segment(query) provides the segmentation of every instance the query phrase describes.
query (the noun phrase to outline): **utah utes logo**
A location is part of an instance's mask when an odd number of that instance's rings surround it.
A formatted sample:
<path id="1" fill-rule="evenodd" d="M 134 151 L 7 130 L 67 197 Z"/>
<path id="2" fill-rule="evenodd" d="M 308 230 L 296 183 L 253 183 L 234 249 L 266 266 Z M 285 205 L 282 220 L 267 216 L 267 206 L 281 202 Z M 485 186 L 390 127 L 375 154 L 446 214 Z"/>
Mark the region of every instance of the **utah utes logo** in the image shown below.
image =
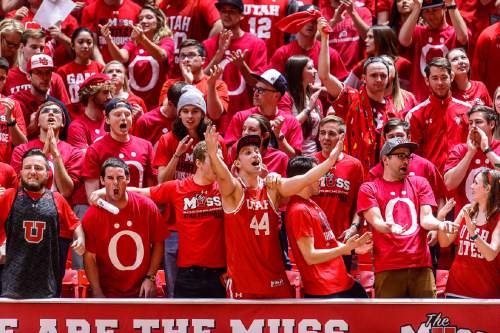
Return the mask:
<path id="1" fill-rule="evenodd" d="M 41 243 L 39 242 L 43 240 L 43 233 L 46 227 L 46 223 L 41 221 L 23 221 L 24 234 L 25 240 L 29 243 Z"/>

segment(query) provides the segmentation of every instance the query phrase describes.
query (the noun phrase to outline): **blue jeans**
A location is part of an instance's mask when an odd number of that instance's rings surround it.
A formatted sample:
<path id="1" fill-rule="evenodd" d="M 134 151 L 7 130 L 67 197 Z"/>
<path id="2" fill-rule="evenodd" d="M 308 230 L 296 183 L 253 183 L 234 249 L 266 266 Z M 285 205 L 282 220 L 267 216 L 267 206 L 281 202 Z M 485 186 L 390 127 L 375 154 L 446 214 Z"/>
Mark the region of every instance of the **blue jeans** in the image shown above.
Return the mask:
<path id="1" fill-rule="evenodd" d="M 164 241 L 165 248 L 164 253 L 164 269 L 166 277 L 167 289 L 167 298 L 174 298 L 174 287 L 177 274 L 178 270 L 176 263 L 177 259 L 178 247 L 178 234 L 176 231 L 172 231 L 170 236 Z"/>

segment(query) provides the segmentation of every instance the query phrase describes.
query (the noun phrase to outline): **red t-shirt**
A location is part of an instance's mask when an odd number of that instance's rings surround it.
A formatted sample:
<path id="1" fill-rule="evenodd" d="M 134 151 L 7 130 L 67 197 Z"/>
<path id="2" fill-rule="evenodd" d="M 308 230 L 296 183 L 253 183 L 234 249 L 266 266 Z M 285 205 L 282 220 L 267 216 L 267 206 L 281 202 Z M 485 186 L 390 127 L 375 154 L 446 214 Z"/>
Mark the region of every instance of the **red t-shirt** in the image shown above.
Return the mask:
<path id="1" fill-rule="evenodd" d="M 277 294 L 291 296 L 291 288 L 286 275 L 279 238 L 280 222 L 279 213 L 269 197 L 266 186 L 253 189 L 246 188 L 240 203 L 234 211 L 224 211 L 224 223 L 226 243 L 228 273 L 232 279 L 232 288 L 237 293 L 258 295 L 262 297 L 272 297 Z"/>
<path id="2" fill-rule="evenodd" d="M 363 167 L 360 161 L 348 155 L 343 153 L 329 172 L 320 179 L 320 194 L 312 198 L 329 217 L 330 227 L 337 238 L 351 225 L 352 219 L 355 213 L 357 196 L 360 187 L 364 180 L 364 174 Z M 321 163 L 326 160 L 321 151 L 313 156 Z"/>
<path id="3" fill-rule="evenodd" d="M 348 71 L 352 70 L 355 64 L 359 62 L 363 58 L 365 50 L 364 40 L 360 37 L 358 32 L 350 15 L 347 15 L 345 12 L 342 14 L 343 20 L 331 28 L 334 30 L 330 35 L 329 42 L 330 46 L 338 52 L 344 63 Z M 333 18 L 335 11 L 331 4 L 331 0 L 322 0 L 320 3 L 320 10 L 324 17 L 329 21 Z M 355 10 L 362 19 L 368 26 L 372 26 L 372 15 L 369 9 L 365 7 L 357 7 L 355 4 Z"/>
<path id="4" fill-rule="evenodd" d="M 80 149 L 76 148 L 64 141 L 58 141 L 57 147 L 61 155 L 63 163 L 68 174 L 73 182 L 75 187 L 80 183 L 80 175 L 83 163 L 83 154 Z M 11 165 L 18 174 L 22 167 L 22 156 L 29 150 L 35 148 L 43 150 L 45 144 L 37 138 L 28 142 L 28 143 L 17 146 L 14 150 L 12 156 Z M 56 184 L 53 180 L 54 168 L 52 155 L 48 155 L 47 157 L 49 161 L 50 170 L 47 188 L 53 191 L 58 191 Z"/>
<path id="5" fill-rule="evenodd" d="M 297 241 L 302 238 L 313 238 L 314 242 L 314 248 L 319 250 L 335 248 L 339 246 L 326 215 L 322 209 L 311 199 L 307 200 L 298 196 L 292 196 L 287 206 L 286 219 L 286 227 L 289 243 L 301 275 L 301 279 L 304 286 L 304 292 L 309 295 L 328 295 L 348 290 L 353 286 L 354 280 L 347 272 L 342 256 L 337 257 L 324 263 L 310 265 L 305 260 L 298 246 Z M 335 217 L 331 215 L 331 220 Z"/>
<path id="6" fill-rule="evenodd" d="M 19 66 L 9 70 L 8 76 L 3 90 L 7 95 L 13 95 L 18 92 L 22 90 L 31 90 L 31 84 L 27 77 L 28 74 L 22 71 Z M 63 81 L 60 75 L 54 72 L 53 71 L 52 75 L 50 87 L 50 95 L 56 98 L 62 102 L 66 105 L 70 105 L 70 100 Z M 25 123 L 29 123 L 29 120 Z"/>
<path id="7" fill-rule="evenodd" d="M 446 187 L 444 183 L 443 177 L 435 165 L 428 160 L 416 154 L 412 154 L 412 158 L 408 166 L 408 176 L 419 176 L 425 178 L 429 183 L 433 191 L 436 201 L 442 198 L 445 198 L 447 192 Z M 375 179 L 383 177 L 383 168 L 381 162 L 379 163 L 369 170 L 368 181 L 372 181 Z"/>
<path id="8" fill-rule="evenodd" d="M 466 102 L 468 102 L 471 106 L 480 105 L 492 106 L 492 100 L 484 83 L 483 82 L 471 80 L 471 86 L 464 91 L 460 90 L 454 85 L 452 85 L 452 96 L 457 99 Z"/>
<path id="9" fill-rule="evenodd" d="M 411 90 L 415 95 L 418 101 L 422 101 L 429 96 L 429 88 L 424 84 L 426 76 L 424 71 L 427 63 L 434 57 L 445 57 L 449 50 L 462 46 L 456 39 L 456 33 L 454 27 L 450 25 L 439 31 L 431 30 L 426 26 L 417 25 L 412 36 L 412 43 L 408 48 L 408 60 L 412 63 L 412 67 L 410 81 Z M 470 41 L 470 32 L 469 39 Z"/>
<path id="10" fill-rule="evenodd" d="M 179 142 L 178 138 L 171 132 L 169 132 L 161 136 L 156 149 L 156 152 L 153 166 L 157 168 L 161 166 L 167 166 L 169 162 L 175 153 Z M 193 158 L 193 148 L 200 140 L 193 140 L 193 144 L 188 149 L 185 153 L 180 156 L 174 175 L 174 179 L 181 179 L 194 175 L 196 167 Z M 223 140 L 220 136 L 219 138 L 219 142 L 221 146 L 224 158 L 225 161 L 227 157 L 227 150 Z"/>
<path id="11" fill-rule="evenodd" d="M 481 170 L 481 168 L 486 167 L 491 169 L 495 169 L 493 164 L 480 149 L 478 149 L 467 169 L 465 176 L 458 187 L 452 192 L 456 202 L 455 209 L 456 216 L 457 214 L 467 204 L 473 201 L 471 186 L 476 176 Z M 464 157 L 468 151 L 467 144 L 458 144 L 450 151 L 444 170 L 445 173 L 459 164 L 459 163 Z M 490 148 L 498 155 L 500 155 L 500 140 L 493 140 L 490 144 Z"/>
<path id="12" fill-rule="evenodd" d="M 467 26 L 471 31 L 472 38 L 471 40 L 473 45 L 482 31 L 489 26 L 490 22 L 490 14 L 494 13 L 495 9 L 494 2 L 490 1 L 487 5 L 483 5 L 480 0 L 457 0 L 456 3 L 458 6 L 461 15 L 465 22 Z"/>
<path id="13" fill-rule="evenodd" d="M 57 210 L 59 226 L 59 234 L 61 238 L 72 239 L 74 230 L 80 225 L 80 221 L 62 195 L 54 191 L 53 196 Z M 6 190 L 4 194 L 0 198 L 0 243 L 4 242 L 6 238 L 5 229 L 5 223 L 8 218 L 17 193 L 18 188 L 11 188 Z M 40 198 L 42 194 L 25 191 L 25 193 L 35 200 Z"/>
<path id="14" fill-rule="evenodd" d="M 481 81 L 487 86 L 490 96 L 494 96 L 495 89 L 500 85 L 500 76 L 497 74 L 500 73 L 500 62 L 497 60 L 500 59 L 500 43 L 497 38 L 500 34 L 500 22 L 497 22 L 483 31 L 478 38 L 475 50 L 474 56 L 472 59 L 472 67 L 471 74 L 473 79 Z"/>
<path id="15" fill-rule="evenodd" d="M 252 73 L 261 74 L 265 69 L 267 61 L 267 53 L 265 43 L 260 39 L 249 33 L 244 33 L 242 37 L 232 41 L 226 51 L 225 56 L 218 65 L 224 70 L 221 79 L 227 84 L 229 99 L 229 105 L 226 114 L 221 118 L 219 129 L 222 133 L 225 131 L 234 114 L 239 111 L 246 109 L 252 106 L 251 99 L 251 88 L 247 87 L 245 80 L 235 65 L 229 59 L 231 52 L 239 50 L 241 51 L 248 50 L 245 57 L 245 61 Z M 207 56 L 206 65 L 213 58 L 218 48 L 219 34 L 218 34 L 206 40 L 203 43 L 207 51 Z"/>
<path id="16" fill-rule="evenodd" d="M 165 14 L 167 18 L 167 24 L 172 31 L 175 48 L 175 63 L 172 74 L 176 77 L 181 75 L 180 70 L 178 66 L 179 62 L 179 47 L 185 39 L 190 38 L 200 41 L 207 39 L 210 31 L 215 22 L 219 20 L 219 13 L 214 5 L 214 1 L 210 0 L 186 0 L 182 1 L 174 0 L 162 0 L 158 6 Z"/>
<path id="17" fill-rule="evenodd" d="M 13 168 L 8 164 L 1 162 L 0 163 L 0 187 L 2 187 L 6 189 L 12 188 L 16 188 L 18 184 L 18 178 L 17 174 Z"/>
<path id="18" fill-rule="evenodd" d="M 80 149 L 85 150 L 91 145 L 103 137 L 106 133 L 104 129 L 104 125 L 105 121 L 104 118 L 98 121 L 94 121 L 89 118 L 84 112 L 74 121 L 72 121 L 68 129 L 68 133 L 67 142 Z"/>
<path id="19" fill-rule="evenodd" d="M 157 97 L 161 90 L 162 85 L 168 77 L 167 73 L 174 65 L 174 43 L 171 38 L 165 37 L 160 42 L 158 46 L 166 52 L 167 58 L 164 62 L 160 62 L 155 58 L 140 44 L 136 45 L 133 41 L 129 40 L 122 48 L 129 53 L 128 71 L 129 85 L 133 93 L 140 97 L 145 101 L 148 109 L 152 109 L 158 106 L 157 101 Z"/>
<path id="20" fill-rule="evenodd" d="M 131 135 L 128 142 L 119 142 L 113 139 L 109 133 L 100 140 L 91 145 L 87 150 L 84 161 L 84 167 L 82 171 L 82 177 L 89 179 L 98 179 L 100 175 L 100 170 L 101 166 L 108 158 L 113 157 L 122 159 L 128 165 L 130 172 L 130 181 L 129 186 L 138 187 L 144 187 L 146 179 L 152 178 L 154 174 L 152 164 L 154 157 L 152 144 L 148 141 Z"/>
<path id="21" fill-rule="evenodd" d="M 226 257 L 222 206 L 218 184 L 214 182 L 209 185 L 197 185 L 192 176 L 181 180 L 175 180 L 166 182 L 151 188 L 151 198 L 158 204 L 169 204 L 175 213 L 175 221 L 179 237 L 179 247 L 177 261 L 177 266 L 184 267 L 197 266 L 215 268 L 222 268 L 226 266 Z"/>
<path id="22" fill-rule="evenodd" d="M 466 113 L 470 109 L 470 105 L 466 103 L 450 97 L 444 100 L 431 95 L 429 98 L 408 112 L 406 116 L 406 121 L 410 123 L 410 129 L 411 139 L 418 144 L 417 154 L 429 160 L 443 173 L 447 157 L 450 151 L 455 145 L 466 141 L 468 133 L 468 121 Z"/>
<path id="23" fill-rule="evenodd" d="M 84 111 L 84 107 L 80 103 L 80 99 L 78 93 L 82 82 L 92 75 L 103 71 L 104 65 L 92 60 L 89 65 L 85 65 L 79 64 L 73 61 L 59 68 L 57 72 L 62 78 L 69 96 L 71 104 L 68 109 L 72 120 L 74 120 Z"/>
<path id="24" fill-rule="evenodd" d="M 11 157 L 13 146 L 9 128 L 6 124 L 7 124 L 7 119 L 5 115 L 5 107 L 0 104 L 0 162 L 9 163 L 11 159 Z M 14 100 L 14 107 L 11 113 L 12 117 L 16 119 L 17 125 L 20 130 L 26 137 L 27 131 L 24 119 L 23 112 L 18 102 Z M 5 97 L 0 94 L 0 98 L 5 98 Z"/>
<path id="25" fill-rule="evenodd" d="M 152 110 L 142 115 L 136 122 L 133 127 L 133 135 L 147 140 L 151 142 L 155 149 L 158 141 L 162 135 L 167 133 L 172 130 L 172 126 L 175 118 L 167 118 L 160 112 L 160 107 L 157 107 Z"/>
<path id="26" fill-rule="evenodd" d="M 140 12 L 141 6 L 130 0 L 125 0 L 119 5 L 115 7 L 109 6 L 102 0 L 97 0 L 83 8 L 81 22 L 81 26 L 88 28 L 92 31 L 97 34 L 98 38 L 97 44 L 106 64 L 113 59 L 109 53 L 105 38 L 101 34 L 98 25 L 104 25 L 111 21 L 109 29 L 114 42 L 120 49 L 129 41 L 132 30 L 132 25 L 137 23 L 137 18 Z"/>
<path id="27" fill-rule="evenodd" d="M 215 85 L 215 89 L 221 103 L 225 112 L 228 110 L 229 101 L 228 88 L 226 83 L 221 80 L 217 80 Z M 182 78 L 168 79 L 163 85 L 161 89 L 159 100 L 159 105 L 163 105 L 165 98 L 167 98 L 167 93 L 170 88 L 176 83 L 183 80 Z M 203 94 L 206 103 L 207 102 L 208 90 L 208 83 L 207 85 L 208 76 L 204 75 L 200 81 L 191 83 Z"/>
<path id="28" fill-rule="evenodd" d="M 464 218 L 462 218 L 454 244 L 456 248 L 454 260 L 450 269 L 446 287 L 446 293 L 458 296 L 476 298 L 484 298 L 488 299 L 495 298 L 500 298 L 500 256 L 497 255 L 493 261 L 487 261 L 480 252 L 476 245 L 475 241 L 470 240 L 470 235 L 467 229 Z M 498 213 L 489 219 L 487 224 L 480 226 L 476 225 L 476 230 L 480 238 L 490 244 L 492 240 L 492 235 L 500 220 L 500 216 Z"/>
<path id="29" fill-rule="evenodd" d="M 279 109 L 277 113 L 273 118 L 266 117 L 271 121 L 280 115 L 285 118 L 281 131 L 284 134 L 287 141 L 297 152 L 300 152 L 302 148 L 302 130 L 300 124 L 294 116 Z M 251 114 L 258 113 L 260 114 L 260 110 L 257 106 L 252 108 L 238 112 L 234 115 L 225 134 L 225 141 L 227 145 L 233 145 L 240 137 L 241 139 L 243 125 L 245 121 Z"/>
<path id="30" fill-rule="evenodd" d="M 305 50 L 300 46 L 296 40 L 279 48 L 272 56 L 269 62 L 269 68 L 273 68 L 284 74 L 285 70 L 285 62 L 291 57 L 295 55 L 305 55 L 312 59 L 315 67 L 318 68 L 318 61 L 321 45 L 320 41 L 315 41 L 314 46 L 309 50 Z M 342 60 L 337 51 L 331 47 L 329 48 L 330 62 L 330 73 L 341 80 L 345 79 L 347 77 L 348 73 Z"/>
<path id="31" fill-rule="evenodd" d="M 405 177 L 404 181 L 391 182 L 378 178 L 371 182 L 367 182 L 361 185 L 358 196 L 357 213 L 363 218 L 363 212 L 373 207 L 378 207 L 384 220 L 408 226 L 407 230 L 402 235 L 396 235 L 391 233 L 385 234 L 379 232 L 373 228 L 373 249 L 375 273 L 390 270 L 408 268 L 431 267 L 431 258 L 426 239 L 427 231 L 420 226 L 420 208 L 424 205 L 437 206 L 430 185 L 424 178 L 417 176 Z"/>
<path id="32" fill-rule="evenodd" d="M 266 45 L 268 57 L 274 54 L 275 51 L 284 44 L 284 33 L 275 26 L 278 21 L 286 16 L 289 2 L 288 0 L 246 0 L 244 4 L 244 18 L 241 22 L 241 27 L 244 31 L 248 31 L 264 41 Z"/>
<path id="33" fill-rule="evenodd" d="M 155 204 L 148 198 L 128 191 L 128 202 L 126 207 L 121 209 L 118 214 L 114 215 L 99 207 L 91 206 L 87 211 L 82 220 L 83 227 L 86 239 L 86 250 L 95 254 L 98 268 L 100 285 L 106 297 L 138 297 L 141 285 L 148 271 L 151 259 L 151 245 L 161 242 L 169 235 L 166 225 L 162 223 L 159 211 Z"/>

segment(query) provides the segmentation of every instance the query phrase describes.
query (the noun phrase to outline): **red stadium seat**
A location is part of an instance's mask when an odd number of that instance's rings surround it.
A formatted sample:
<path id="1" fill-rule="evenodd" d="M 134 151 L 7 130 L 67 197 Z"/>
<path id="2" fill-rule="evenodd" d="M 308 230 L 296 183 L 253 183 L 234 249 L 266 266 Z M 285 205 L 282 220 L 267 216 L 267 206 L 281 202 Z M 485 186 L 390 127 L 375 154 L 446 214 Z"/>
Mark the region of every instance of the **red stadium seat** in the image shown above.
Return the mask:
<path id="1" fill-rule="evenodd" d="M 436 272 L 436 281 L 437 297 L 442 298 L 444 298 L 449 272 L 448 270 L 439 270 L 439 268 Z"/>
<path id="2" fill-rule="evenodd" d="M 359 277 L 359 281 L 366 291 L 369 296 L 369 297 L 374 298 L 375 296 L 374 287 L 373 289 L 374 283 L 374 275 L 373 271 L 372 271 L 363 270 L 358 272 Z"/>
<path id="3" fill-rule="evenodd" d="M 62 283 L 61 297 L 66 298 L 79 298 L 78 283 L 78 274 L 76 270 L 70 269 L 66 269 L 65 272 Z"/>
<path id="4" fill-rule="evenodd" d="M 90 285 L 90 284 L 85 274 L 85 272 L 83 269 L 79 269 L 81 270 L 78 270 L 78 289 L 80 293 L 80 297 L 83 298 L 87 298 L 88 289 Z"/>
<path id="5" fill-rule="evenodd" d="M 165 274 L 164 270 L 158 270 L 157 274 L 156 275 L 157 296 L 158 297 L 162 298 L 166 297 L 166 281 Z"/>

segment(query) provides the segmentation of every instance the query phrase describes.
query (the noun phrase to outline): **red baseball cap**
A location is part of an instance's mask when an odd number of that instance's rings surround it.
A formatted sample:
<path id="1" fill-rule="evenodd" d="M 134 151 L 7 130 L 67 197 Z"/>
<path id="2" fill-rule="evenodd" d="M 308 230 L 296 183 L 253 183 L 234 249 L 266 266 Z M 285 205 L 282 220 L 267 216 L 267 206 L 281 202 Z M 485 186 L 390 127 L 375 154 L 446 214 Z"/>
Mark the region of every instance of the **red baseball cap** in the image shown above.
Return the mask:
<path id="1" fill-rule="evenodd" d="M 54 70 L 54 66 L 53 61 L 51 57 L 45 54 L 36 54 L 31 57 L 27 64 L 27 72 L 30 73 L 33 69 L 46 68 Z"/>

